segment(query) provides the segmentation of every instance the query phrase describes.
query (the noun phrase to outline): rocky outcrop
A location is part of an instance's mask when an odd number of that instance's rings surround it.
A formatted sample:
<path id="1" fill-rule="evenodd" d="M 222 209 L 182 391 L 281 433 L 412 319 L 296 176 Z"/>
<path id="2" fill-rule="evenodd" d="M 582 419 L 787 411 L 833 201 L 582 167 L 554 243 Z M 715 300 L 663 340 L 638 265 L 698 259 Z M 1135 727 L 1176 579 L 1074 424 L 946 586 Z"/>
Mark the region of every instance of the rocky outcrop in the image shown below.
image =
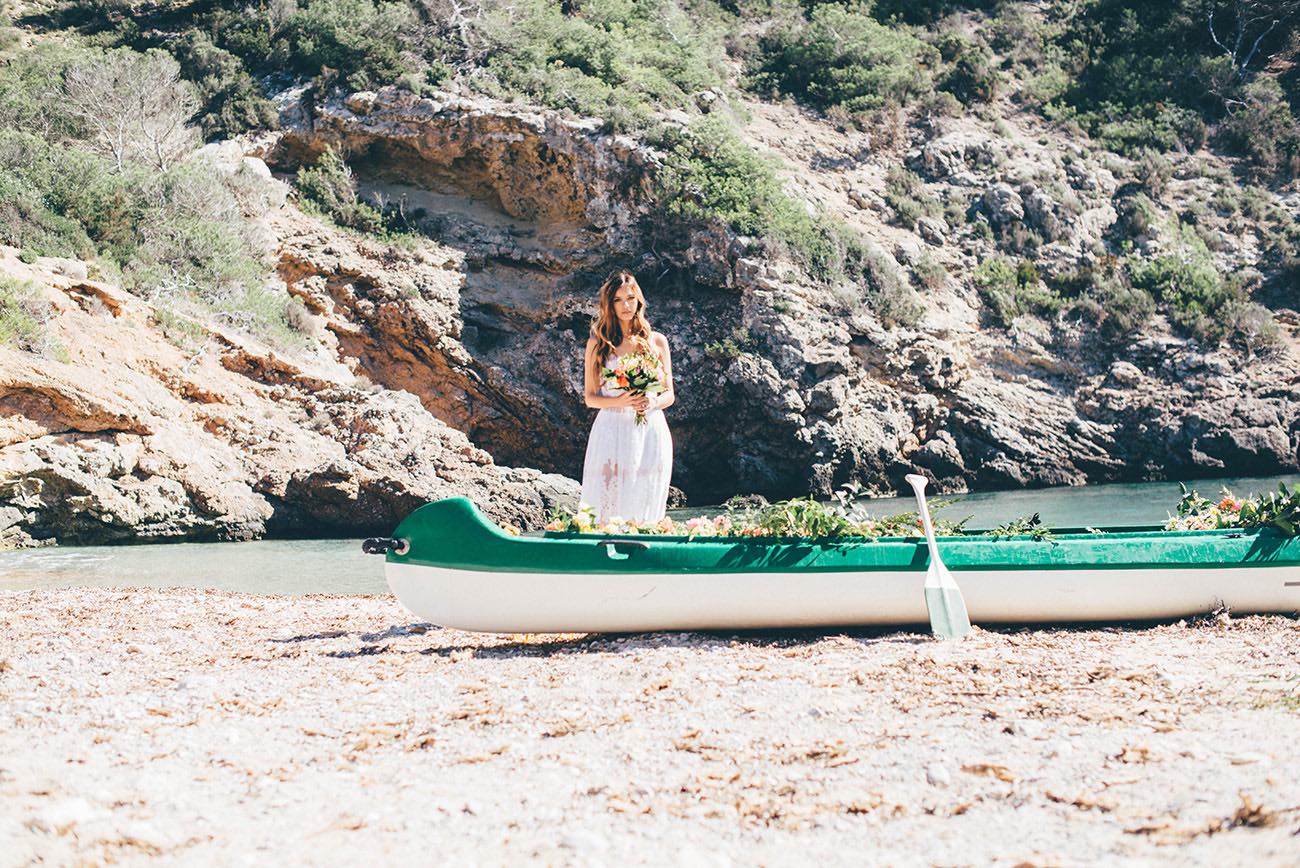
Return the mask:
<path id="1" fill-rule="evenodd" d="M 431 498 L 467 493 L 498 521 L 537 526 L 551 505 L 577 499 L 573 481 L 530 470 L 501 467 L 463 435 L 430 415 L 413 395 L 358 383 L 346 367 L 302 355 L 292 358 L 234 333 L 211 332 L 202 347 L 182 348 L 162 337 L 150 305 L 109 285 L 52 273 L 41 260 L 29 268 L 5 248 L 0 268 L 42 286 L 51 311 L 44 326 L 63 351 L 61 360 L 7 348 L 0 349 L 0 541 L 11 545 L 50 541 L 78 543 L 167 539 L 244 539 L 266 534 L 316 536 L 388 532 L 410 511 Z"/>
<path id="2" fill-rule="evenodd" d="M 679 396 L 670 418 L 676 444 L 675 483 L 697 504 L 748 491 L 781 497 L 829 491 L 850 479 L 886 492 L 919 467 L 948 490 L 1235 473 L 1270 474 L 1300 466 L 1300 382 L 1293 348 L 1265 360 L 1193 345 L 1159 324 L 1125 347 L 1096 340 L 1086 323 L 1020 318 L 1009 331 L 981 325 L 983 303 L 965 276 L 993 249 L 961 216 L 1004 234 L 1037 233 L 1037 267 L 1052 275 L 1083 267 L 1103 252 L 1119 206 L 1116 177 L 1078 152 L 1012 145 L 969 127 L 939 134 L 904 157 L 949 207 L 904 229 L 892 224 L 876 165 L 839 180 L 824 165 L 857 165 L 870 150 L 802 117 L 772 133 L 792 167 L 791 187 L 855 225 L 868 240 L 878 279 L 904 286 L 929 262 L 922 317 L 912 326 L 889 324 L 855 288 L 818 286 L 720 227 L 674 225 L 652 206 L 659 154 L 595 125 L 449 95 L 431 99 L 386 90 L 318 104 L 286 120 L 286 131 L 250 147 L 284 172 L 332 146 L 345 152 L 367 195 L 405 208 L 433 240 L 394 246 L 341 231 L 284 203 L 289 190 L 233 142 L 203 149 L 217 170 L 245 179 L 250 230 L 265 238 L 284 288 L 300 302 L 305 347 L 279 351 L 230 330 L 203 328 L 199 344 L 172 343 L 157 328 L 158 313 L 142 300 L 90 279 L 80 262 L 43 260 L 29 267 L 6 250 L 0 269 L 37 280 L 53 308 L 48 327 L 67 350 L 65 359 L 0 349 L 0 539 L 82 541 L 386 532 L 425 499 L 466 492 L 497 520 L 535 527 L 551 504 L 574 500 L 591 413 L 581 404 L 581 355 L 600 279 L 613 266 L 632 266 L 648 291 L 652 321 L 671 338 Z M 755 110 L 758 128 L 782 108 Z"/>
<path id="3" fill-rule="evenodd" d="M 536 267 L 570 271 L 582 267 L 601 267 L 610 255 L 640 256 L 642 221 L 654 204 L 650 183 L 659 156 L 630 137 L 601 134 L 599 121 L 565 121 L 550 112 L 535 112 L 481 98 L 468 98 L 447 94 L 424 98 L 391 87 L 379 93 L 366 92 L 313 104 L 311 112 L 288 118 L 284 133 L 265 150 L 267 158 L 283 169 L 311 162 L 327 147 L 343 152 L 368 189 L 392 202 L 406 198 L 411 210 L 425 209 L 428 229 L 440 237 L 474 246 L 479 254 Z"/>
<path id="4" fill-rule="evenodd" d="M 579 471 L 590 414 L 580 403 L 580 355 L 598 281 L 613 264 L 636 268 L 650 297 L 652 319 L 672 340 L 680 400 L 670 414 L 677 448 L 675 482 L 696 502 L 718 500 L 741 490 L 781 496 L 821 492 L 852 479 L 884 492 L 919 465 L 947 487 L 1047 485 L 1296 467 L 1300 462 L 1300 415 L 1295 408 L 1292 356 L 1248 363 L 1228 348 L 1208 356 L 1231 370 L 1216 377 L 1187 376 L 1206 350 L 1164 334 L 1157 351 L 1144 346 L 1098 349 L 1083 330 L 1026 320 L 1008 334 L 980 328 L 980 300 L 962 279 L 930 290 L 926 314 L 914 328 L 886 327 L 867 305 L 845 306 L 779 263 L 747 257 L 746 246 L 728 232 L 696 228 L 668 246 L 655 246 L 673 231 L 650 205 L 656 153 L 589 123 L 526 112 L 486 100 L 381 91 L 317 105 L 265 152 L 287 169 L 327 147 L 341 148 L 370 192 L 427 207 L 426 228 L 452 253 L 441 263 L 410 263 L 358 278 L 308 237 L 287 237 L 281 273 L 300 275 L 330 295 L 340 318 L 362 326 L 339 341 L 373 382 L 414 392 L 430 411 L 500 459 L 573 475 Z M 906 157 L 909 165 L 1000 232 L 1033 231 L 1043 243 L 1037 259 L 1047 274 L 1068 271 L 1091 262 L 1115 218 L 1113 174 L 1075 150 L 1027 149 L 972 128 L 933 137 Z M 909 277 L 888 251 L 910 266 L 935 255 L 960 276 L 991 248 L 933 216 L 902 236 L 872 213 L 879 197 L 853 198 L 857 182 L 846 184 L 847 206 L 877 248 L 880 266 Z M 1110 376 L 1116 361 L 1132 366 L 1141 377 L 1121 385 Z M 1225 393 L 1253 411 L 1223 412 Z M 1179 418 L 1214 420 L 1188 428 Z M 796 181 L 818 177 L 812 164 Z"/>

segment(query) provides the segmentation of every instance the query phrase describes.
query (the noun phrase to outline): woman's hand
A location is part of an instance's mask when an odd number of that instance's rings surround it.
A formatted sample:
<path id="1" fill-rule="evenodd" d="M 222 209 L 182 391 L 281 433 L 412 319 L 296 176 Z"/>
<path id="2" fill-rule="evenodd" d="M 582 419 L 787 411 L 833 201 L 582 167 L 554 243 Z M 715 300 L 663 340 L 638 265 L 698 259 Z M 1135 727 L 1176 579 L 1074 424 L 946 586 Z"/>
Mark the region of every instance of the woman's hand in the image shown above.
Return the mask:
<path id="1" fill-rule="evenodd" d="M 633 400 L 630 406 L 639 413 L 643 415 L 654 406 L 650 396 L 640 394 L 632 396 Z"/>

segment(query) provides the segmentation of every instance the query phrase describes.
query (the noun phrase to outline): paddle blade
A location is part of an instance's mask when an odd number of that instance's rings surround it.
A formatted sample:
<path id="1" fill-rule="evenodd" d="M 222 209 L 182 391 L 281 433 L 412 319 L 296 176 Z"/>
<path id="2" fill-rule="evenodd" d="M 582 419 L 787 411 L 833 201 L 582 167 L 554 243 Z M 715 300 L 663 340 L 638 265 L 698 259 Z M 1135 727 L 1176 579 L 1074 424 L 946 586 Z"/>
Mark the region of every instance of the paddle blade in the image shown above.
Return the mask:
<path id="1" fill-rule="evenodd" d="M 948 575 L 934 575 L 934 582 L 929 575 L 924 590 L 932 632 L 938 639 L 962 639 L 971 632 L 971 624 L 961 591 Z M 940 580 L 947 577 L 946 582 Z"/>

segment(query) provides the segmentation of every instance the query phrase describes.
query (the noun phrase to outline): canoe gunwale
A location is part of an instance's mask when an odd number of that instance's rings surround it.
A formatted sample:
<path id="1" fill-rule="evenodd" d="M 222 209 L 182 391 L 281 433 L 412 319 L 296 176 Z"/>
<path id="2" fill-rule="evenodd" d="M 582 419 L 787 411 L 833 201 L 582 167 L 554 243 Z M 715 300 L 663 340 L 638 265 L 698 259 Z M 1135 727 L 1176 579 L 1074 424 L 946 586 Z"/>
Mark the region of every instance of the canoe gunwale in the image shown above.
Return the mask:
<path id="1" fill-rule="evenodd" d="M 835 537 L 711 535 L 637 534 L 607 534 L 560 531 L 546 531 L 540 536 L 525 534 L 519 537 L 503 534 L 508 539 L 523 539 L 634 542 L 655 542 L 695 543 L 728 541 L 750 543 L 831 545 L 844 544 L 907 543 L 924 543 L 925 537 L 921 534 L 902 536 L 841 536 Z M 936 540 L 947 543 L 958 542 L 1035 542 L 1047 544 L 1078 539 L 1123 539 L 1141 537 L 1169 539 L 1181 536 L 1237 538 L 1259 533 L 1280 533 L 1271 528 L 1229 528 L 1209 530 L 1167 531 L 1156 525 L 1130 527 L 1089 529 L 1077 528 L 1055 530 L 1047 537 L 1024 534 L 993 536 L 978 532 L 967 534 L 937 535 Z"/>
<path id="2" fill-rule="evenodd" d="M 408 554 L 388 553 L 388 563 L 433 566 L 490 573 L 589 574 L 679 573 L 683 574 L 834 573 L 924 572 L 929 557 L 922 537 L 840 538 L 705 536 L 552 532 L 544 536 L 519 536 L 505 533 L 462 497 L 429 504 L 409 515 L 394 535 L 412 540 Z M 1272 528 L 1201 531 L 1133 531 L 1058 535 L 1045 539 L 1026 535 L 999 538 L 970 535 L 943 537 L 939 543 L 950 569 L 961 572 L 1010 571 L 1018 573 L 1081 570 L 1109 571 L 1119 569 L 1156 570 L 1179 567 L 1229 570 L 1245 566 L 1300 565 L 1300 540 L 1289 538 Z"/>

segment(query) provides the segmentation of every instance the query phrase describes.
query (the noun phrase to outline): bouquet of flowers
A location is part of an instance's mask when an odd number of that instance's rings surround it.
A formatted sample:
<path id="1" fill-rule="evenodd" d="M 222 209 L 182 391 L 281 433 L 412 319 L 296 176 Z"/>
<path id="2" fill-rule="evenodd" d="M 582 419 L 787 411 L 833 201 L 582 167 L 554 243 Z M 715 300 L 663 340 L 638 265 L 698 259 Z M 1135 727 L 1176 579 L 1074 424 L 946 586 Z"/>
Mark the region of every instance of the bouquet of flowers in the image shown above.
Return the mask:
<path id="1" fill-rule="evenodd" d="M 657 394 L 664 391 L 663 368 L 657 356 L 649 352 L 640 352 L 619 356 L 617 366 L 602 368 L 602 378 L 609 389 L 620 389 L 635 395 L 646 395 Z M 635 420 L 636 424 L 646 424 L 644 413 L 637 411 Z"/>

